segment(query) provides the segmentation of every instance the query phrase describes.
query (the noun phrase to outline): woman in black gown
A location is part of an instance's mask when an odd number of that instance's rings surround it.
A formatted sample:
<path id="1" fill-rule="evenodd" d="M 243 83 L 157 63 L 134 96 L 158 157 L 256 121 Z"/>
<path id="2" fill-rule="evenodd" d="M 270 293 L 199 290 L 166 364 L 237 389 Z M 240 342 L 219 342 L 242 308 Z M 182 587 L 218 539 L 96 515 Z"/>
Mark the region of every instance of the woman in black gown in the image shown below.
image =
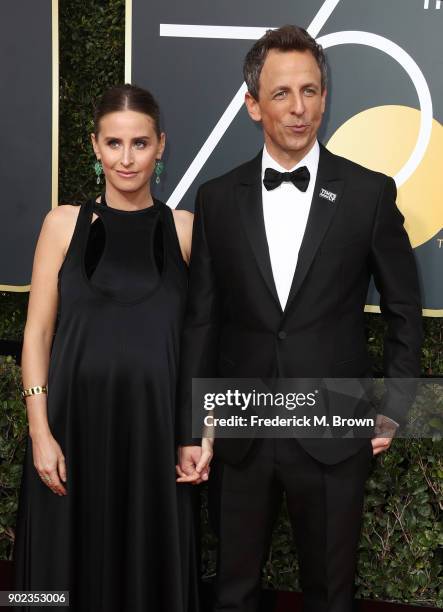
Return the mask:
<path id="1" fill-rule="evenodd" d="M 192 214 L 173 210 L 151 196 L 150 181 L 154 173 L 159 178 L 165 139 L 159 128 L 159 108 L 149 92 L 127 84 L 107 91 L 97 106 L 92 141 L 97 159 L 96 172 L 105 176 L 104 194 L 79 206 L 60 205 L 46 216 L 36 250 L 22 361 L 24 389 L 47 385 L 47 394 L 38 389 L 27 400 L 29 434 L 19 508 L 15 552 L 16 588 L 22 590 L 69 590 L 71 609 L 80 612 L 196 612 L 198 608 L 191 493 L 189 486 L 175 484 L 175 393 L 181 328 L 187 284 L 187 271 L 192 229 Z M 52 339 L 58 313 L 57 331 Z"/>

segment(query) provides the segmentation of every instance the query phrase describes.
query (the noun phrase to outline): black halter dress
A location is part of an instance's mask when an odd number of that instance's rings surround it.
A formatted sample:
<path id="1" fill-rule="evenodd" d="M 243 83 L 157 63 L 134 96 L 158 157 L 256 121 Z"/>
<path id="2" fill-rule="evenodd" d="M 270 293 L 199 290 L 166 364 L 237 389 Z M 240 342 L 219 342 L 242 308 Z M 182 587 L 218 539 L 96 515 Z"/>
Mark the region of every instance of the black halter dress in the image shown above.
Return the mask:
<path id="1" fill-rule="evenodd" d="M 151 207 L 135 211 L 125 211 L 107 206 L 103 199 L 101 204 L 91 200 L 81 206 L 70 246 L 59 274 L 59 319 L 50 359 L 48 386 L 48 418 L 51 431 L 63 450 L 67 465 L 67 496 L 59 497 L 43 484 L 33 466 L 31 439 L 28 443 L 19 507 L 15 555 L 17 590 L 70 590 L 70 610 L 90 612 L 195 612 L 198 608 L 192 494 L 192 486 L 175 484 L 175 418 L 176 386 L 181 329 L 187 286 L 187 268 L 182 258 L 171 209 L 156 199 Z"/>

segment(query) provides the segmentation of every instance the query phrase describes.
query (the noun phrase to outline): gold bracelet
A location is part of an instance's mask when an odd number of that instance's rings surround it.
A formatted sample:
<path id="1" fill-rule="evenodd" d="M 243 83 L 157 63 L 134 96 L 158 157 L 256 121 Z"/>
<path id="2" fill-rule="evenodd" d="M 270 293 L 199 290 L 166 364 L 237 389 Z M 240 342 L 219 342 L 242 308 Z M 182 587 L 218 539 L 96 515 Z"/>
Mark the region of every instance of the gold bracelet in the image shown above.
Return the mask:
<path id="1" fill-rule="evenodd" d="M 34 395 L 43 394 L 47 394 L 47 387 L 46 385 L 44 386 L 36 386 L 25 389 L 23 389 L 21 393 L 22 397 L 23 398 L 28 397 Z"/>

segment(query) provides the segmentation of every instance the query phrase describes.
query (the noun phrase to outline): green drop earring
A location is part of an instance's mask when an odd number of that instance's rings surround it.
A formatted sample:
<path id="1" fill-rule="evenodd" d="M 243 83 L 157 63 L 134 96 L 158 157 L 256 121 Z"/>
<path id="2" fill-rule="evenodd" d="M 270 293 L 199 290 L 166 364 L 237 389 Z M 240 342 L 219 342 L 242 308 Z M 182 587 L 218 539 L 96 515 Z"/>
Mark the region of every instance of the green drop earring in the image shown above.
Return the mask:
<path id="1" fill-rule="evenodd" d="M 154 170 L 156 177 L 155 181 L 157 185 L 158 184 L 160 183 L 160 177 L 164 170 L 165 166 L 164 162 L 160 159 L 156 159 L 155 164 L 155 168 Z"/>
<path id="2" fill-rule="evenodd" d="M 97 179 L 96 177 L 96 182 L 98 186 L 101 182 L 101 176 L 103 172 L 103 169 L 102 164 L 100 160 L 97 160 L 94 165 L 94 169 Z"/>

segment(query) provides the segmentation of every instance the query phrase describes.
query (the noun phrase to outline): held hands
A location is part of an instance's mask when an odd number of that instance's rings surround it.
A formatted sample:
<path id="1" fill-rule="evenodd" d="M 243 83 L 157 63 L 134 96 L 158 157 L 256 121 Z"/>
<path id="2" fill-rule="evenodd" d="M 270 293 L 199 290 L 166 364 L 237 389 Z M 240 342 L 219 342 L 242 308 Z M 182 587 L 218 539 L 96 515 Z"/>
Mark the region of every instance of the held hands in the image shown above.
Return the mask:
<path id="1" fill-rule="evenodd" d="M 373 449 L 373 456 L 381 453 L 389 449 L 390 445 L 398 427 L 396 423 L 384 415 L 378 414 L 376 418 L 375 432 L 376 436 L 371 441 Z"/>
<path id="2" fill-rule="evenodd" d="M 64 496 L 68 494 L 65 487 L 62 483 L 66 483 L 66 466 L 64 456 L 59 445 L 49 432 L 32 437 L 32 443 L 34 467 L 35 467 L 44 484 L 56 494 L 60 496 Z"/>
<path id="3" fill-rule="evenodd" d="M 210 464 L 213 454 L 213 438 L 202 438 L 202 446 L 180 446 L 178 452 L 178 463 L 176 466 L 176 472 L 178 476 L 177 482 L 184 483 L 198 484 L 209 479 Z"/>

